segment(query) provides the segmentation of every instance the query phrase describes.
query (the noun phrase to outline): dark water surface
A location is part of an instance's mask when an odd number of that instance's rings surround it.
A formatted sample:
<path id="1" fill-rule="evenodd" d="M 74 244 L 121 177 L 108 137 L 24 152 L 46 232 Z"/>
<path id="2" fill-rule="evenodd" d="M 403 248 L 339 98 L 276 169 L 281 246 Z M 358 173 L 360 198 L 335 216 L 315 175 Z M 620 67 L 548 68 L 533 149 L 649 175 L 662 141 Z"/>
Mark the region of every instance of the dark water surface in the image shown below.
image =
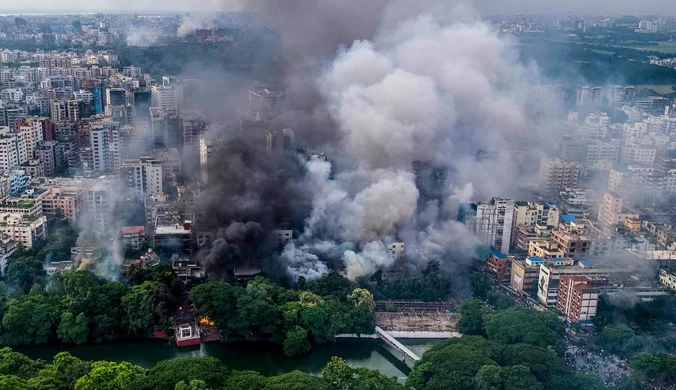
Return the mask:
<path id="1" fill-rule="evenodd" d="M 134 342 L 123 342 L 111 344 L 95 344 L 69 347 L 59 346 L 18 347 L 13 349 L 35 359 L 43 359 L 49 361 L 59 352 L 66 351 L 79 358 L 86 360 L 105 360 L 119 362 L 126 361 L 147 368 L 151 367 L 161 360 L 193 356 L 211 356 L 219 359 L 232 369 L 258 371 L 265 375 L 277 375 L 295 370 L 298 370 L 317 375 L 333 355 L 341 357 L 354 367 L 361 366 L 377 370 L 389 377 L 405 378 L 410 370 L 401 362 L 387 351 L 382 341 L 371 339 L 344 339 L 328 345 L 315 347 L 310 354 L 296 358 L 285 357 L 279 345 L 260 343 L 210 343 L 195 347 L 179 348 L 172 343 L 156 340 L 142 340 Z M 417 354 L 420 355 L 437 340 L 410 340 L 399 340 Z"/>

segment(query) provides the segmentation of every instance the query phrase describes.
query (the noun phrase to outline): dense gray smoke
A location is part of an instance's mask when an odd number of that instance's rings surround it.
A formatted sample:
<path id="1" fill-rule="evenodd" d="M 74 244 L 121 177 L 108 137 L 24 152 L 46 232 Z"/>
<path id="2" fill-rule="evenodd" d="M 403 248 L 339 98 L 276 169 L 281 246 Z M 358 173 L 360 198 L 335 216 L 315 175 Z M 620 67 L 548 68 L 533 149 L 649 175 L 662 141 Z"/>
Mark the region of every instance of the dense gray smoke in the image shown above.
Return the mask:
<path id="1" fill-rule="evenodd" d="M 208 277 L 212 279 L 222 279 L 226 280 L 231 279 L 236 266 L 248 263 L 252 263 L 255 259 L 266 240 L 265 231 L 261 225 L 255 222 L 233 222 L 224 229 L 219 229 L 217 236 L 209 250 L 201 251 L 198 255 L 204 265 Z"/>
<path id="2" fill-rule="evenodd" d="M 530 119 L 529 111 L 548 112 L 537 68 L 519 63 L 514 44 L 480 21 L 466 7 L 450 7 L 434 0 L 415 3 L 399 1 L 345 2 L 322 0 L 315 2 L 252 2 L 271 22 L 280 32 L 286 58 L 283 66 L 285 95 L 284 108 L 274 120 L 294 129 L 299 140 L 329 151 L 329 162 L 313 157 L 297 170 L 298 176 L 270 184 L 271 171 L 256 174 L 256 162 L 227 162 L 213 192 L 237 211 L 218 220 L 258 221 L 269 230 L 276 222 L 293 220 L 290 225 L 297 233 L 294 240 L 285 246 L 277 260 L 291 277 L 316 278 L 327 270 L 327 264 L 344 266 L 350 279 L 362 276 L 397 263 L 388 245 L 400 239 L 406 244 L 402 262 L 415 270 L 436 259 L 449 268 L 470 259 L 479 241 L 454 219 L 458 201 L 514 196 L 525 177 L 513 160 L 510 151 L 552 139 L 551 129 L 542 129 Z M 269 209 L 285 210 L 270 220 L 243 212 Z M 285 200 L 280 208 L 277 195 L 271 199 L 261 196 L 271 187 Z M 242 185 L 237 202 L 229 202 L 227 192 Z M 444 175 L 423 175 L 425 169 L 432 172 L 442 171 Z"/>

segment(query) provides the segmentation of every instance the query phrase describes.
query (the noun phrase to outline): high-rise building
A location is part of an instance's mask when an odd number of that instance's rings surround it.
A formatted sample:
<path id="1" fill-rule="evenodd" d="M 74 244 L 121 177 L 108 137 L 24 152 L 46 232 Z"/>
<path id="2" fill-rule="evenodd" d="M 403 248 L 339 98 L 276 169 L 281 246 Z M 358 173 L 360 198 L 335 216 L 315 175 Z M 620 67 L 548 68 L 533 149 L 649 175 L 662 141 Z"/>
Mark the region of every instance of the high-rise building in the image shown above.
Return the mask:
<path id="1" fill-rule="evenodd" d="M 559 209 L 556 205 L 548 203 L 524 202 L 516 202 L 514 208 L 514 226 L 512 232 L 511 246 L 523 250 L 529 250 L 529 245 L 531 241 L 540 240 L 549 236 L 552 229 L 558 227 L 560 213 Z"/>
<path id="2" fill-rule="evenodd" d="M 6 108 L 4 104 L 0 103 L 0 127 L 6 126 L 8 125 L 6 113 Z"/>
<path id="3" fill-rule="evenodd" d="M 25 120 L 23 125 L 19 125 L 19 131 L 23 132 L 25 136 L 26 140 L 26 144 L 27 154 L 28 158 L 33 158 L 35 155 L 35 150 L 37 147 L 39 142 L 43 140 L 43 123 L 36 118 L 30 118 Z"/>
<path id="4" fill-rule="evenodd" d="M 202 183 L 207 184 L 210 170 L 216 169 L 213 165 L 214 160 L 212 158 L 214 153 L 218 153 L 225 144 L 223 140 L 218 140 L 208 139 L 204 137 L 200 137 L 200 179 Z"/>
<path id="5" fill-rule="evenodd" d="M 153 148 L 174 148 L 178 147 L 179 119 L 176 110 L 171 109 L 166 110 L 160 107 L 150 107 L 150 122 L 151 136 Z"/>
<path id="6" fill-rule="evenodd" d="M 152 107 L 159 107 L 166 110 L 170 109 L 177 110 L 182 106 L 182 98 L 183 90 L 180 84 L 166 86 L 165 85 L 159 86 L 151 86 L 151 103 Z"/>
<path id="7" fill-rule="evenodd" d="M 587 86 L 583 86 L 579 88 L 576 101 L 576 105 L 579 107 L 584 107 L 591 110 L 597 110 L 601 107 L 603 100 L 603 89 L 600 87 Z"/>
<path id="8" fill-rule="evenodd" d="M 552 230 L 551 235 L 554 242 L 558 245 L 558 249 L 563 250 L 563 256 L 579 260 L 587 259 L 591 252 L 591 239 L 587 234 L 589 230 L 587 224 L 583 221 L 578 221 L 574 219 L 567 222 L 560 223 L 557 229 Z"/>
<path id="9" fill-rule="evenodd" d="M 551 196 L 557 194 L 567 188 L 576 188 L 578 183 L 579 169 L 578 163 L 568 161 L 558 158 L 553 159 L 548 158 L 540 160 L 539 175 L 539 189 L 544 193 Z"/>
<path id="10" fill-rule="evenodd" d="M 24 132 L 15 132 L 13 133 L 9 131 L 9 127 L 0 127 L 0 169 L 9 170 L 20 165 L 28 160 L 26 146 L 26 141 Z"/>
<path id="11" fill-rule="evenodd" d="M 61 100 L 53 100 L 51 104 L 51 118 L 53 122 L 62 121 L 66 121 L 68 118 L 67 111 L 67 107 L 65 102 Z"/>
<path id="12" fill-rule="evenodd" d="M 249 109 L 252 115 L 259 115 L 263 117 L 273 114 L 277 111 L 277 102 L 283 98 L 283 93 L 273 89 L 260 87 L 262 88 L 256 88 L 249 91 Z"/>
<path id="13" fill-rule="evenodd" d="M 505 254 L 509 254 L 510 243 L 512 234 L 515 201 L 506 199 L 493 198 L 488 202 L 483 202 L 461 203 L 458 215 L 458 220 L 466 225 L 468 229 L 476 235 L 484 244 L 489 245 Z"/>
<path id="14" fill-rule="evenodd" d="M 103 177 L 96 180 L 86 188 L 85 199 L 85 213 L 88 225 L 94 232 L 103 232 L 112 227 L 111 222 L 116 199 L 114 197 L 114 179 L 110 177 Z"/>
<path id="15" fill-rule="evenodd" d="M 51 118 L 53 122 L 62 121 L 68 121 L 75 122 L 81 118 L 80 109 L 80 103 L 75 99 L 71 99 L 67 100 L 53 100 L 51 104 Z"/>
<path id="16" fill-rule="evenodd" d="M 93 157 L 92 165 L 93 169 L 97 171 L 116 174 L 119 170 L 120 166 L 119 129 L 119 123 L 106 121 L 92 122 L 91 129 L 91 146 Z"/>
<path id="17" fill-rule="evenodd" d="M 287 151 L 293 151 L 295 148 L 295 138 L 293 130 L 288 128 L 283 130 L 276 130 L 266 133 L 266 151 L 276 153 Z"/>
<path id="18" fill-rule="evenodd" d="M 598 220 L 606 230 L 618 224 L 623 224 L 626 219 L 636 219 L 639 217 L 638 213 L 630 212 L 623 212 L 623 199 L 615 193 L 611 192 L 605 192 L 603 198 L 602 202 L 599 208 Z"/>
<path id="19" fill-rule="evenodd" d="M 126 91 L 122 88 L 108 88 L 106 91 L 106 106 L 124 106 L 126 102 Z"/>
<path id="20" fill-rule="evenodd" d="M 81 120 L 81 112 L 80 107 L 81 103 L 78 100 L 74 99 L 70 99 L 66 101 L 66 105 L 67 115 L 69 120 L 74 122 L 79 120 L 80 118 Z"/>
<path id="21" fill-rule="evenodd" d="M 179 121 L 182 137 L 182 145 L 185 150 L 197 151 L 200 143 L 200 137 L 206 132 L 207 124 L 204 114 L 200 110 L 194 109 L 186 110 L 188 109 L 181 109 L 179 116 Z"/>
<path id="22" fill-rule="evenodd" d="M 635 95 L 635 86 L 623 86 L 618 85 L 610 87 L 609 97 L 608 98 L 610 105 L 629 105 L 633 104 Z"/>
<path id="23" fill-rule="evenodd" d="M 151 91 L 144 89 L 140 89 L 133 92 L 134 100 L 134 105 L 136 114 L 138 120 L 149 120 L 149 109 L 151 106 Z"/>
<path id="24" fill-rule="evenodd" d="M 162 193 L 162 182 L 163 178 L 162 161 L 146 157 L 142 157 L 138 159 L 126 160 L 122 161 L 121 176 L 129 189 L 133 189 L 144 198 L 148 196 Z"/>
<path id="25" fill-rule="evenodd" d="M 58 141 L 39 141 L 35 152 L 36 158 L 42 161 L 44 169 L 45 176 L 50 177 L 54 176 L 62 169 L 66 166 L 66 157 L 63 148 L 58 148 Z"/>

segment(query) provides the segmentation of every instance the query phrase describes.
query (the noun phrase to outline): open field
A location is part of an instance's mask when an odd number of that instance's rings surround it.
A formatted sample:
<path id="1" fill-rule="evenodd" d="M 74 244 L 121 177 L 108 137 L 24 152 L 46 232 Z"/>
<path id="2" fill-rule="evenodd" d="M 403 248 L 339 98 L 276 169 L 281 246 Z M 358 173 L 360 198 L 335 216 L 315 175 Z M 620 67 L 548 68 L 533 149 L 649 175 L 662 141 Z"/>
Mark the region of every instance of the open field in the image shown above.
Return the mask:
<path id="1" fill-rule="evenodd" d="M 425 331 L 448 332 L 452 332 L 456 331 L 457 322 L 459 319 L 459 314 L 451 315 L 444 313 L 427 313 L 381 312 L 374 313 L 376 325 L 387 331 Z"/>

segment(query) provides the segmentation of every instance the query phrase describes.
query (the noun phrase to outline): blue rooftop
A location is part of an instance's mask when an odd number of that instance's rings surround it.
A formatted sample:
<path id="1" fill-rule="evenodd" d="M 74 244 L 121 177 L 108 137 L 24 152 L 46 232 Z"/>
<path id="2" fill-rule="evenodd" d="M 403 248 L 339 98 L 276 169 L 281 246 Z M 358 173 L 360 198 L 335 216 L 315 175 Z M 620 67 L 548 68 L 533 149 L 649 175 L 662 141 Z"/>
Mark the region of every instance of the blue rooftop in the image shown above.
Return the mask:
<path id="1" fill-rule="evenodd" d="M 491 252 L 494 257 L 501 258 L 506 258 L 506 255 L 499 251 L 494 250 Z"/>
<path id="2" fill-rule="evenodd" d="M 561 218 L 564 222 L 565 223 L 575 222 L 577 220 L 576 216 L 568 214 L 564 215 L 562 215 Z"/>
<path id="3" fill-rule="evenodd" d="M 545 260 L 543 258 L 534 256 L 532 257 L 528 257 L 527 260 L 528 260 L 532 263 L 545 263 Z"/>
<path id="4" fill-rule="evenodd" d="M 558 208 L 558 206 L 556 204 L 552 203 L 548 203 L 547 206 L 551 209 Z"/>
<path id="5" fill-rule="evenodd" d="M 586 267 L 592 267 L 594 266 L 594 262 L 591 260 L 580 260 L 580 263 Z"/>

